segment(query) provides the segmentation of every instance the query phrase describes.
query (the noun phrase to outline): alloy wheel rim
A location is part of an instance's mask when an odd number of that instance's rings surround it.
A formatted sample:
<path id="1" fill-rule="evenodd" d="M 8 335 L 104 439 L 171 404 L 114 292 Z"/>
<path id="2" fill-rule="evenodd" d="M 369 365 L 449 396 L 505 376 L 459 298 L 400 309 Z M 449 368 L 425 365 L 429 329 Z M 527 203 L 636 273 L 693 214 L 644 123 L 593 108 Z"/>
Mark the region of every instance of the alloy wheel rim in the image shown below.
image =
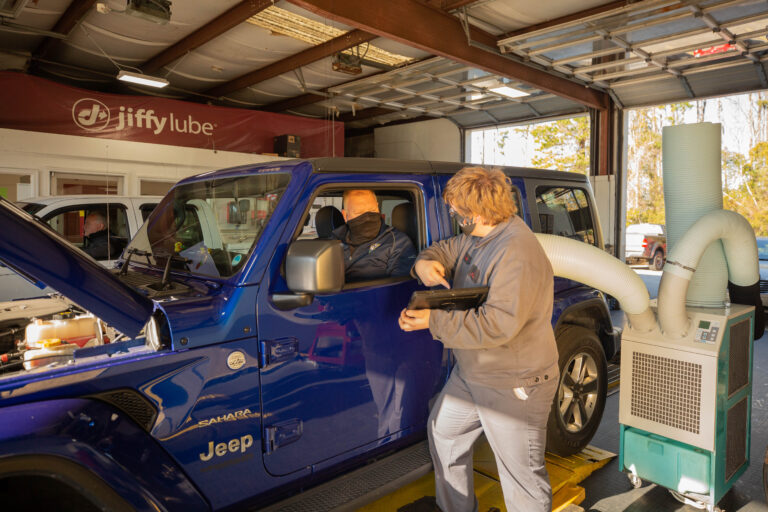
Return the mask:
<path id="1" fill-rule="evenodd" d="M 575 433 L 579 432 L 588 424 L 594 413 L 598 398 L 598 378 L 597 363 L 592 356 L 584 352 L 580 352 L 571 357 L 565 367 L 561 377 L 558 392 L 558 410 L 562 423 L 568 432 Z"/>

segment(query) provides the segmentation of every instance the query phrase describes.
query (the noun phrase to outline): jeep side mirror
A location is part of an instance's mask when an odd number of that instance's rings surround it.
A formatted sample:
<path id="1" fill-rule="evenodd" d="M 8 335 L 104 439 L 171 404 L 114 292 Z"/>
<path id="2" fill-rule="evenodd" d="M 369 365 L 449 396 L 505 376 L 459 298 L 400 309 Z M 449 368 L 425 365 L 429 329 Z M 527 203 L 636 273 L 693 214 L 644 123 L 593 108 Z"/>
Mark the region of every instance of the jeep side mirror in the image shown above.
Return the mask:
<path id="1" fill-rule="evenodd" d="M 317 294 L 338 292 L 343 288 L 345 271 L 342 244 L 337 240 L 297 240 L 289 247 L 286 260 L 286 277 L 288 288 L 295 292 Z"/>
<path id="2" fill-rule="evenodd" d="M 291 244 L 287 253 L 285 267 L 285 274 L 288 287 L 294 294 L 277 293 L 272 295 L 272 301 L 279 309 L 286 310 L 311 304 L 315 294 L 334 293 L 339 291 L 343 288 L 345 280 L 345 272 L 343 252 L 341 242 L 337 240 L 297 240 Z"/>

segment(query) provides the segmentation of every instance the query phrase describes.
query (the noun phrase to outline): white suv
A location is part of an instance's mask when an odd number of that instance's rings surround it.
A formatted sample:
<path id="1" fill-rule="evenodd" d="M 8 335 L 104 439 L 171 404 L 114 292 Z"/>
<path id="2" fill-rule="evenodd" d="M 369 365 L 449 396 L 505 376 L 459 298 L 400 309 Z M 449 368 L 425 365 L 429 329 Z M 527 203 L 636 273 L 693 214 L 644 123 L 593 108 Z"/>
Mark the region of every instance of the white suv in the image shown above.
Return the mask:
<path id="1" fill-rule="evenodd" d="M 130 241 L 149 214 L 163 197 L 153 196 L 127 197 L 121 196 L 86 195 L 69 195 L 32 198 L 16 204 L 37 217 L 77 247 L 82 248 L 84 240 L 83 226 L 85 218 L 91 211 L 108 212 L 109 231 L 113 235 L 113 239 L 124 240 L 125 246 Z M 49 288 L 42 289 L 0 263 L 0 302 L 18 299 L 42 296 L 54 291 Z M 111 268 L 115 260 L 104 259 L 100 263 Z"/>

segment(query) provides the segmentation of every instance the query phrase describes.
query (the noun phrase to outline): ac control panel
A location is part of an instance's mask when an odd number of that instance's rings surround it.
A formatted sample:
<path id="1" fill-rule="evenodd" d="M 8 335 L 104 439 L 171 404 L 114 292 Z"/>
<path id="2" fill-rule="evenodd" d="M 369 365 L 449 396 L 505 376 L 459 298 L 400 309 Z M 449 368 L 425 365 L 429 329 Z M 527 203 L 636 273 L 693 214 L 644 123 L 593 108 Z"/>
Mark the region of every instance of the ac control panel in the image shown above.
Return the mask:
<path id="1" fill-rule="evenodd" d="M 716 320 L 711 320 L 699 319 L 696 328 L 694 335 L 694 342 L 713 344 L 716 342 L 719 333 L 721 329 L 720 321 Z"/>

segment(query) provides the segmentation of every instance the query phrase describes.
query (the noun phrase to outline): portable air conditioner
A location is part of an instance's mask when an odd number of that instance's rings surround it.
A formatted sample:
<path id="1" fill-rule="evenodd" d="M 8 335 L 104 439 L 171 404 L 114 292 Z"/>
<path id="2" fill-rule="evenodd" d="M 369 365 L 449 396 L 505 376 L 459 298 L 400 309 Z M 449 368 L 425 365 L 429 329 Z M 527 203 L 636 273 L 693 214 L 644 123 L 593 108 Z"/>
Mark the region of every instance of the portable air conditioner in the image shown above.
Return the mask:
<path id="1" fill-rule="evenodd" d="M 619 420 L 620 424 L 620 466 L 636 487 L 645 479 L 669 489 L 680 499 L 691 501 L 711 512 L 717 509 L 716 504 L 748 466 L 749 458 L 754 307 L 734 304 L 724 308 L 688 308 L 687 313 L 691 322 L 687 336 L 681 339 L 667 339 L 658 328 L 642 334 L 626 327 L 622 340 Z"/>

